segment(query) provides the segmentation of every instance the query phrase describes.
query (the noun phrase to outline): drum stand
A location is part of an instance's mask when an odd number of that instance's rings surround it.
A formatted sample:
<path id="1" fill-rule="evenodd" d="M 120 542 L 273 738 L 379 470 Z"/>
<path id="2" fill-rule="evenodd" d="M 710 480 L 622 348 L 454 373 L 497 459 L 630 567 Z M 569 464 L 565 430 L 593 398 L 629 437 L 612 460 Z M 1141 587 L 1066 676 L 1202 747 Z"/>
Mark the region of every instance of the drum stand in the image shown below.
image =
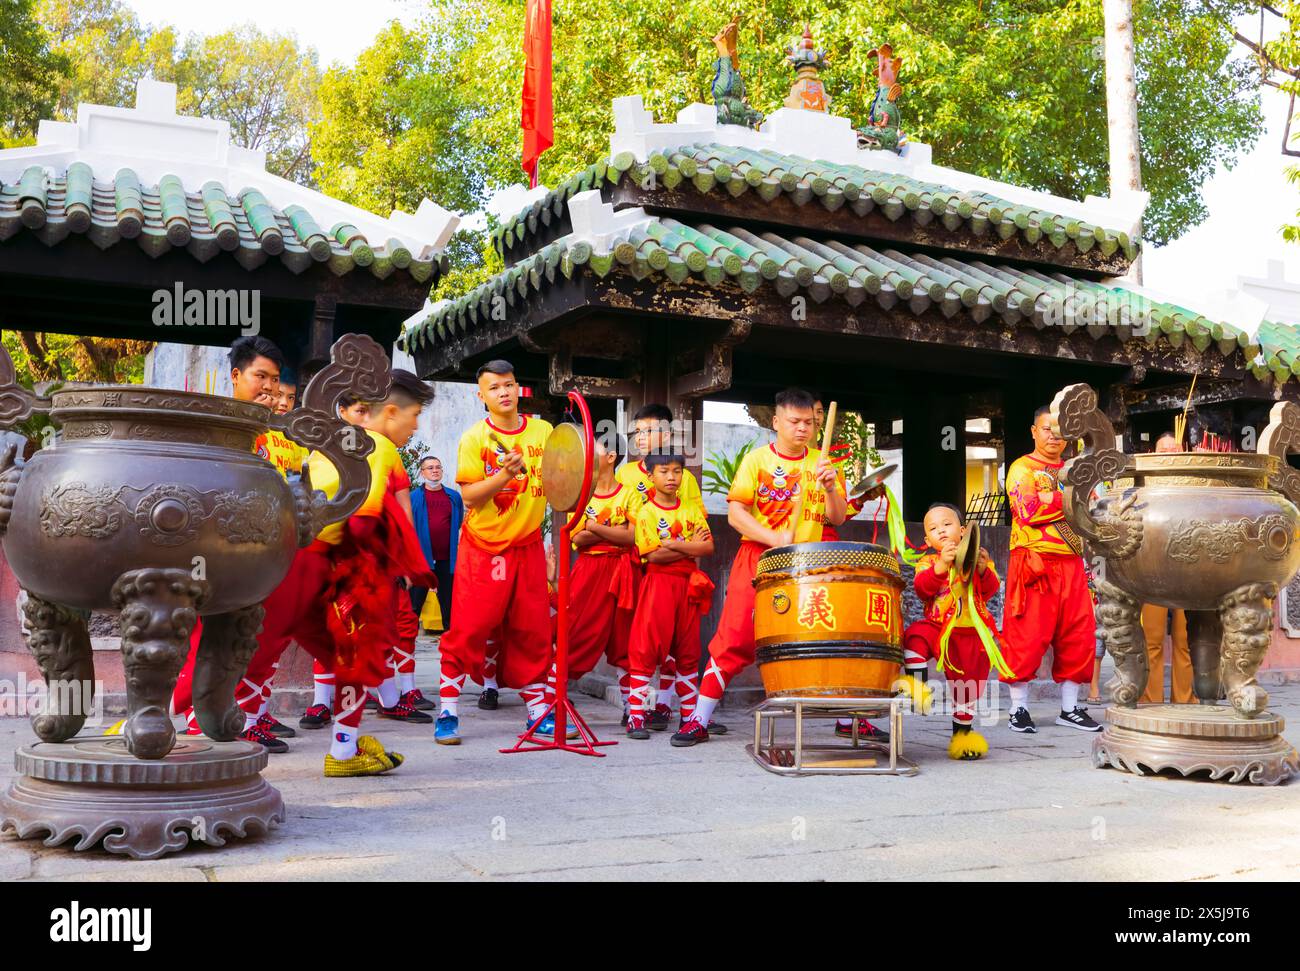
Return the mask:
<path id="1" fill-rule="evenodd" d="M 915 775 L 919 770 L 916 764 L 903 757 L 903 706 L 911 700 L 900 696 L 889 698 L 819 697 L 780 697 L 767 699 L 754 710 L 755 741 L 745 749 L 759 766 L 778 775 Z M 853 737 L 838 744 L 806 744 L 803 735 L 805 720 L 831 720 L 843 717 L 853 718 Z M 878 717 L 887 712 L 889 720 L 889 743 L 873 741 L 858 735 L 858 717 Z M 777 742 L 776 735 L 777 720 L 792 717 L 794 724 L 793 744 Z M 875 753 L 888 758 L 886 764 L 880 765 Z"/>

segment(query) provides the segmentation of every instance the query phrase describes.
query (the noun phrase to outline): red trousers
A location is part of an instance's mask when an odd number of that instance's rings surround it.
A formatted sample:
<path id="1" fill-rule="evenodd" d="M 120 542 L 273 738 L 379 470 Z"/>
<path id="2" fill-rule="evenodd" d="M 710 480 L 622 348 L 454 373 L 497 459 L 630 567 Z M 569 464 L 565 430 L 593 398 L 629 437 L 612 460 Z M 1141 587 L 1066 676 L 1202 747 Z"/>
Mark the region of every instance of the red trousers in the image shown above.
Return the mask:
<path id="1" fill-rule="evenodd" d="M 576 679 L 592 671 L 603 656 L 615 667 L 628 669 L 628 646 L 636 597 L 637 571 L 628 552 L 595 554 L 580 553 L 573 565 L 569 582 L 569 605 L 568 670 L 570 678 Z"/>
<path id="2" fill-rule="evenodd" d="M 632 624 L 628 655 L 629 674 L 647 677 L 669 657 L 675 658 L 678 673 L 688 676 L 698 670 L 701 652 L 699 607 L 689 601 L 690 579 L 695 567 L 692 560 L 684 560 L 676 563 L 664 565 L 650 563 L 646 567 Z"/>
<path id="3" fill-rule="evenodd" d="M 952 630 L 947 649 L 947 664 L 940 669 L 945 677 L 957 721 L 967 721 L 984 690 L 991 666 L 987 651 L 974 628 L 963 627 Z M 904 635 L 905 657 L 909 666 L 919 660 L 939 659 L 941 630 L 939 623 L 923 619 L 908 626 Z"/>
<path id="4" fill-rule="evenodd" d="M 753 585 L 759 558 L 768 548 L 748 540 L 742 540 L 732 565 L 718 627 L 708 647 L 710 657 L 708 681 L 701 679 L 701 694 L 709 697 L 720 698 L 723 689 L 734 677 L 755 661 L 754 624 L 755 591 Z"/>
<path id="5" fill-rule="evenodd" d="M 454 685 L 456 696 L 466 673 L 481 684 L 486 642 L 500 626 L 503 637 L 497 644 L 497 680 L 501 686 L 515 689 L 546 682 L 552 658 L 551 622 L 545 556 L 540 532 L 530 541 L 495 554 L 475 544 L 467 530 L 461 534 L 456 565 L 452 607 L 452 626 L 440 639 L 442 694 L 448 698 L 449 683 Z"/>
<path id="6" fill-rule="evenodd" d="M 1002 679 L 1013 683 L 1027 681 L 1033 678 L 1049 647 L 1053 649 L 1053 681 L 1087 683 L 1091 680 L 1095 650 L 1095 615 L 1081 556 L 1041 554 L 1019 548 L 1011 551 L 1006 582 L 1007 594 L 1003 625 L 1004 657 L 1016 676 Z"/>

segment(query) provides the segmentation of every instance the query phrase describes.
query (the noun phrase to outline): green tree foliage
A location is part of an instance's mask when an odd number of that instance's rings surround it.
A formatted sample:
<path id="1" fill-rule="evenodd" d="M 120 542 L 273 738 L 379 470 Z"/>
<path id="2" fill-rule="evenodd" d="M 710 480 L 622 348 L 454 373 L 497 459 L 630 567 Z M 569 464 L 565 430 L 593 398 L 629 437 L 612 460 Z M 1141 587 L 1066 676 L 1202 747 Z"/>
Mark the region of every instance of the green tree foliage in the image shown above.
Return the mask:
<path id="1" fill-rule="evenodd" d="M 55 93 L 61 78 L 70 70 L 68 58 L 52 49 L 49 39 L 36 16 L 35 0 L 0 0 L 0 148 L 31 142 L 40 119 L 50 116 L 55 104 Z"/>
<path id="2" fill-rule="evenodd" d="M 1276 74 L 1281 77 L 1280 86 L 1282 90 L 1293 95 L 1300 95 L 1300 2 L 1290 0 L 1278 8 L 1285 20 L 1286 27 L 1280 37 L 1274 42 L 1266 44 L 1260 58 L 1262 71 L 1268 74 Z M 1300 242 L 1300 210 L 1295 213 L 1297 222 L 1284 225 L 1282 231 L 1284 238 L 1291 242 Z M 1300 113 L 1292 119 L 1292 136 L 1288 149 L 1300 149 Z M 1293 184 L 1300 185 L 1300 166 L 1292 165 L 1286 171 L 1287 177 Z"/>
<path id="3" fill-rule="evenodd" d="M 265 33 L 250 23 L 215 35 L 190 35 L 182 40 L 171 26 L 142 24 L 133 10 L 120 0 L 41 0 L 38 12 L 54 50 L 72 66 L 58 87 L 53 117 L 73 121 L 79 102 L 131 107 L 134 103 L 136 83 L 145 76 L 178 84 L 177 111 L 220 119 L 230 123 L 232 142 L 242 147 L 266 150 L 268 171 L 300 183 L 309 183 L 311 170 L 308 131 L 317 111 L 320 74 L 314 49 L 301 48 L 294 37 Z"/>
<path id="4" fill-rule="evenodd" d="M 742 16 L 740 58 L 752 104 L 767 113 L 779 107 L 793 77 L 783 55 L 809 15 L 815 41 L 832 56 L 824 78 L 836 112 L 863 124 L 875 89 L 874 62 L 866 52 L 887 40 L 903 59 L 902 122 L 911 139 L 931 144 L 938 163 L 1076 198 L 1108 192 L 1102 5 L 1094 0 L 908 0 L 827 0 L 812 6 L 793 0 L 735 0 L 726 8 L 701 0 L 665 4 L 634 0 L 613 7 L 595 0 L 554 0 L 556 146 L 542 158 L 540 179 L 553 185 L 607 150 L 613 97 L 639 93 L 659 120 L 669 120 L 690 101 L 707 101 L 715 54 L 710 38 L 734 12 Z M 519 113 L 524 5 L 516 0 L 428 0 L 427 18 L 414 32 L 391 28 L 347 75 L 367 93 L 326 104 L 320 129 L 335 129 L 349 167 L 336 188 L 355 187 L 354 202 L 374 196 L 400 166 L 399 184 L 461 209 L 482 203 L 491 190 L 521 181 Z M 1144 231 L 1154 243 L 1175 238 L 1207 215 L 1199 188 L 1219 163 L 1231 164 L 1261 133 L 1257 74 L 1245 59 L 1233 59 L 1232 20 L 1255 5 L 1245 0 L 1139 0 L 1135 16 L 1144 183 L 1153 196 Z M 453 153 L 415 157 L 414 146 L 445 145 L 450 136 Z M 339 163 L 340 155 L 318 153 L 318 179 Z"/>

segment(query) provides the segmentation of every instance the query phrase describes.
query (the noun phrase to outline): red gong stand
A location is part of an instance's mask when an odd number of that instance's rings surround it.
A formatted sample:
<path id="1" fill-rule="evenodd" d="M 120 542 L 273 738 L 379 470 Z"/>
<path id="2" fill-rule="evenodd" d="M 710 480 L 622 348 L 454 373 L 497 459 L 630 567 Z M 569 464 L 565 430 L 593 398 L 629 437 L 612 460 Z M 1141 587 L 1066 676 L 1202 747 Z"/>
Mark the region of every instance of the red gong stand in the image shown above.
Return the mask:
<path id="1" fill-rule="evenodd" d="M 558 567 L 558 605 L 555 667 L 556 671 L 556 698 L 540 718 L 521 736 L 515 746 L 499 750 L 504 753 L 562 750 L 595 757 L 605 757 L 595 748 L 617 744 L 617 741 L 600 741 L 568 698 L 568 658 L 569 622 L 568 609 L 571 555 L 571 533 L 574 525 L 582 519 L 593 491 L 594 469 L 594 441 L 593 426 L 588 406 L 582 395 L 575 391 L 568 391 L 568 398 L 581 417 L 584 448 L 584 470 L 582 487 L 578 502 L 568 515 L 560 530 L 559 547 L 556 551 Z M 535 738 L 536 730 L 552 711 L 555 717 L 554 736 L 549 742 Z M 570 745 L 566 737 L 570 716 L 580 735 L 580 740 Z"/>

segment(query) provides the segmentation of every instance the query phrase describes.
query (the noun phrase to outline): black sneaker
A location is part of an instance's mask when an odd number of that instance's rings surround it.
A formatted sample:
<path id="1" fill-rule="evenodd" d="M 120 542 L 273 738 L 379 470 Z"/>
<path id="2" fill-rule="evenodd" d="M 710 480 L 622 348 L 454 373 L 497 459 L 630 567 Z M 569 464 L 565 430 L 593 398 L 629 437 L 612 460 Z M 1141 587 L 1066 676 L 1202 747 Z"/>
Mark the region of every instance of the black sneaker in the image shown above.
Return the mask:
<path id="1" fill-rule="evenodd" d="M 629 719 L 629 712 L 627 707 L 624 707 L 622 715 L 621 724 L 622 727 L 627 727 Z"/>
<path id="2" fill-rule="evenodd" d="M 1027 709 L 1023 707 L 1019 707 L 1010 712 L 1009 725 L 1012 731 L 1022 733 L 1036 733 L 1036 727 Z"/>
<path id="3" fill-rule="evenodd" d="M 364 706 L 364 710 L 378 710 L 381 706 L 376 696 L 372 694 L 368 694 Z"/>
<path id="4" fill-rule="evenodd" d="M 406 692 L 401 695 L 400 701 L 420 711 L 431 711 L 437 709 L 437 705 L 430 699 L 423 695 L 421 689 L 415 688 Z"/>
<path id="5" fill-rule="evenodd" d="M 477 702 L 477 707 L 483 710 L 497 710 L 499 703 L 499 694 L 497 689 L 493 688 L 485 688 L 478 697 Z"/>
<path id="6" fill-rule="evenodd" d="M 262 745 L 271 753 L 279 754 L 286 753 L 289 747 L 285 742 L 260 728 L 255 724 L 242 732 L 239 738 Z"/>
<path id="7" fill-rule="evenodd" d="M 1086 708 L 1077 705 L 1073 711 L 1068 713 L 1062 710 L 1055 723 L 1059 726 L 1069 727 L 1088 732 L 1100 732 L 1104 727 L 1089 716 Z"/>
<path id="8" fill-rule="evenodd" d="M 317 730 L 322 729 L 331 724 L 332 718 L 330 707 L 323 704 L 313 704 L 307 708 L 299 723 L 299 728 L 310 730 Z"/>
<path id="9" fill-rule="evenodd" d="M 257 726 L 268 733 L 277 737 L 288 738 L 296 737 L 296 731 L 291 727 L 280 722 L 268 713 L 259 716 L 257 720 Z"/>
<path id="10" fill-rule="evenodd" d="M 413 707 L 400 700 L 397 704 L 389 708 L 379 708 L 377 712 L 379 717 L 402 721 L 409 723 L 422 724 L 432 724 L 434 720 L 432 716 Z"/>
<path id="11" fill-rule="evenodd" d="M 674 747 L 689 747 L 701 742 L 709 741 L 709 733 L 707 728 L 697 720 L 693 718 L 682 724 L 678 731 L 671 737 L 670 744 Z"/>
<path id="12" fill-rule="evenodd" d="M 654 710 L 649 713 L 646 718 L 646 727 L 651 730 L 661 732 L 667 730 L 670 724 L 671 716 L 672 712 L 670 707 L 666 705 L 657 705 Z"/>
<path id="13" fill-rule="evenodd" d="M 642 718 L 638 718 L 629 720 L 626 726 L 626 734 L 628 738 L 639 740 L 645 740 L 650 738 L 650 733 Z"/>
<path id="14" fill-rule="evenodd" d="M 726 725 L 712 720 L 707 724 L 707 730 L 710 735 L 725 735 L 728 733 L 728 729 Z"/>

